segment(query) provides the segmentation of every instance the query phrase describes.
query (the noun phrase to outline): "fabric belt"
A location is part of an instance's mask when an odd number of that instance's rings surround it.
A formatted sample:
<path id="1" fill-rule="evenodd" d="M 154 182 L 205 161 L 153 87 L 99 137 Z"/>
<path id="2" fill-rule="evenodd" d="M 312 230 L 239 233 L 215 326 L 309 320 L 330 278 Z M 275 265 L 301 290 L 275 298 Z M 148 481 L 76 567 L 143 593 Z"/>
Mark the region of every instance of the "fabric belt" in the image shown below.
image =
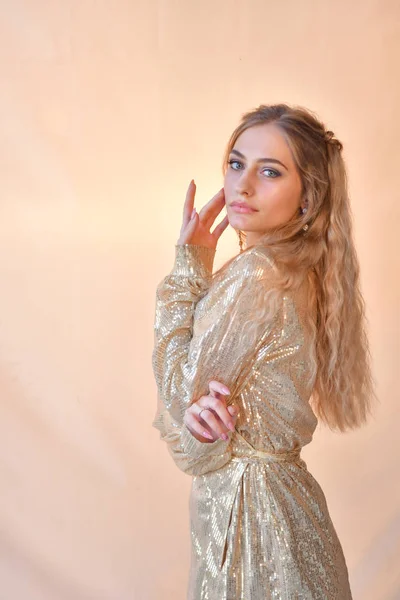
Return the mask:
<path id="1" fill-rule="evenodd" d="M 234 462 L 248 461 L 255 458 L 257 459 L 261 459 L 262 462 L 267 462 L 271 461 L 276 462 L 281 462 L 294 461 L 300 458 L 300 451 L 296 450 L 292 452 L 283 452 L 275 453 L 257 450 L 250 454 L 238 454 L 232 453 L 231 461 Z"/>
<path id="2" fill-rule="evenodd" d="M 300 457 L 301 447 L 297 447 L 292 450 L 275 452 L 255 449 L 239 432 L 235 431 L 235 438 L 238 438 L 252 451 L 248 454 L 243 454 L 240 452 L 232 450 L 231 460 L 235 462 L 242 461 L 247 461 L 250 459 L 257 458 L 263 461 L 275 461 L 279 462 L 286 461 L 297 461 Z"/>

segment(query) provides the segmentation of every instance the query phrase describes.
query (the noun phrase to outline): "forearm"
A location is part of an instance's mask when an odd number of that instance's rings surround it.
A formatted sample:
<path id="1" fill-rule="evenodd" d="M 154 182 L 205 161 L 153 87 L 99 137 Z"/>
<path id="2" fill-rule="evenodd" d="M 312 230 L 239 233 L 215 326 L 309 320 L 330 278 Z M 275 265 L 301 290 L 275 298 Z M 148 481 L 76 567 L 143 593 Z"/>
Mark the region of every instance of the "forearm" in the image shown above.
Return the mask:
<path id="1" fill-rule="evenodd" d="M 204 443 L 191 433 L 184 423 L 182 426 L 174 421 L 168 411 L 164 409 L 158 412 L 152 424 L 156 428 L 160 431 L 160 437 L 167 445 L 168 451 L 178 468 L 186 474 L 194 476 L 217 470 L 226 464 L 230 459 L 231 454 L 230 445 L 232 432 L 227 432 L 228 438 L 227 440 L 218 439 L 213 442 L 207 439 Z"/>
<path id="2" fill-rule="evenodd" d="M 182 422 L 184 412 L 191 401 L 192 385 L 191 373 L 188 367 L 188 354 L 193 331 L 193 315 L 197 302 L 208 290 L 212 276 L 212 268 L 215 250 L 205 247 L 193 245 L 176 245 L 174 266 L 170 274 L 164 278 L 157 288 L 154 327 L 154 348 L 152 356 L 152 366 L 159 393 L 163 400 L 165 407 L 169 410 L 176 421 Z"/>

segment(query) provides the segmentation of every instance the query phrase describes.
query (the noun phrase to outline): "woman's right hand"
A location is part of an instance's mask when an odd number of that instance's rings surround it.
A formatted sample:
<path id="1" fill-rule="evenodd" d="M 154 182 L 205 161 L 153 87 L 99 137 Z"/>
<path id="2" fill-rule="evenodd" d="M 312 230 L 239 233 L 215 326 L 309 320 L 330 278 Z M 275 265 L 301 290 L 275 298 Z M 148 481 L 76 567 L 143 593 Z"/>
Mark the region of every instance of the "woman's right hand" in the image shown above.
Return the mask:
<path id="1" fill-rule="evenodd" d="M 237 407 L 233 405 L 227 407 L 224 396 L 230 393 L 227 387 L 216 381 L 210 381 L 209 386 L 210 390 L 210 394 L 202 397 L 187 408 L 184 415 L 183 421 L 191 433 L 200 441 L 206 443 L 212 442 L 218 439 L 228 439 L 227 432 L 234 431 L 238 413 Z"/>
<path id="2" fill-rule="evenodd" d="M 210 229 L 218 215 L 225 205 L 224 187 L 201 209 L 198 215 L 194 208 L 194 202 L 196 190 L 196 185 L 192 179 L 189 185 L 184 205 L 183 216 L 183 221 L 177 245 L 190 244 L 204 246 L 210 248 L 215 249 L 218 241 L 223 232 L 227 227 L 229 223 L 227 214 L 222 221 L 218 224 L 211 234 Z"/>

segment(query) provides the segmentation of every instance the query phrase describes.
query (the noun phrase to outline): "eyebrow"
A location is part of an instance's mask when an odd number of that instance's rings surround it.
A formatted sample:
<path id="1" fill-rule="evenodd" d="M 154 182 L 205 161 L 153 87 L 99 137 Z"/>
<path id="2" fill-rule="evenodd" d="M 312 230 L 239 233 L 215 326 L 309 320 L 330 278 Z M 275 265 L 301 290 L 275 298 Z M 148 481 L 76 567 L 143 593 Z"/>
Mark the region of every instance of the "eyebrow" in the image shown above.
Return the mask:
<path id="1" fill-rule="evenodd" d="M 261 158 L 256 161 L 256 162 L 260 163 L 265 162 L 267 162 L 279 164 L 283 166 L 287 171 L 288 169 L 282 162 L 277 159 L 271 158 Z M 239 151 L 235 149 L 231 149 L 231 153 L 235 154 L 241 158 L 245 160 L 245 156 Z"/>

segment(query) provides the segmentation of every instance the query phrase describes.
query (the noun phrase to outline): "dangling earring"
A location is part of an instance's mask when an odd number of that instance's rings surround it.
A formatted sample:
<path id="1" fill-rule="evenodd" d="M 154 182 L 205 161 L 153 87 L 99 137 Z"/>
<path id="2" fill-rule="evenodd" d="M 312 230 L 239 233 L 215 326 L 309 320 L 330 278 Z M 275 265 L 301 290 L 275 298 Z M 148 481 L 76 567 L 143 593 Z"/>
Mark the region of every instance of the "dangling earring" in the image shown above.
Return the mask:
<path id="1" fill-rule="evenodd" d="M 240 230 L 238 230 L 239 243 L 240 253 L 242 253 L 244 249 L 243 247 L 243 243 L 245 240 L 246 239 L 245 236 L 244 232 L 243 232 Z"/>
<path id="2" fill-rule="evenodd" d="M 300 206 L 300 211 L 303 215 L 304 214 L 307 212 L 307 208 L 305 207 L 301 208 Z M 308 224 L 305 224 L 302 229 L 306 232 L 307 231 L 309 227 Z"/>

